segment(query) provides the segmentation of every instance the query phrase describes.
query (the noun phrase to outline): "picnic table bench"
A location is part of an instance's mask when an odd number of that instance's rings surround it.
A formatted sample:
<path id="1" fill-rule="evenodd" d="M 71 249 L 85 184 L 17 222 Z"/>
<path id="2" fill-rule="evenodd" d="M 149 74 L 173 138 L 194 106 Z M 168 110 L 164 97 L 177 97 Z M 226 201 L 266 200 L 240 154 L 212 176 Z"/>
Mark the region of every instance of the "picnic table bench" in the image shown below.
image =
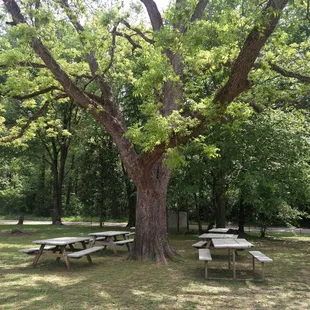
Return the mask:
<path id="1" fill-rule="evenodd" d="M 126 245 L 126 246 L 129 252 L 130 250 L 130 244 L 132 244 L 134 240 L 135 239 L 128 239 L 128 235 L 129 236 L 134 234 L 134 232 L 122 231 L 107 231 L 103 232 L 99 232 L 91 233 L 88 235 L 93 238 L 92 245 L 93 247 L 98 241 L 103 243 L 104 248 L 108 247 L 106 246 L 111 246 L 113 250 L 114 254 L 117 254 L 116 246 L 119 246 Z M 124 240 L 118 240 L 117 237 L 122 235 L 123 239 Z"/>
<path id="2" fill-rule="evenodd" d="M 264 263 L 266 262 L 270 262 L 274 261 L 270 258 L 266 256 L 266 255 L 259 251 L 249 251 L 249 254 L 253 256 L 252 257 L 253 261 L 252 260 L 253 268 L 253 273 L 255 270 L 255 260 L 259 260 L 257 261 L 261 262 L 261 271 L 263 281 L 265 279 L 264 270 Z"/>
<path id="3" fill-rule="evenodd" d="M 31 248 L 27 249 L 23 249 L 17 251 L 19 252 L 24 253 L 26 254 L 31 255 L 37 254 L 40 250 L 40 248 Z M 45 246 L 44 249 L 46 251 L 54 250 L 57 247 L 55 246 Z"/>
<path id="4" fill-rule="evenodd" d="M 208 243 L 208 241 L 200 241 L 196 243 L 191 246 L 194 247 L 198 249 L 206 247 Z"/>
<path id="5" fill-rule="evenodd" d="M 125 239 L 127 240 L 114 241 L 114 244 L 119 246 L 126 245 L 126 246 L 129 252 L 131 248 L 130 249 L 130 245 L 134 242 L 134 239 Z"/>
<path id="6" fill-rule="evenodd" d="M 205 277 L 207 280 L 208 276 L 208 262 L 212 260 L 211 254 L 209 249 L 199 249 L 199 260 L 201 260 L 205 262 Z"/>
<path id="7" fill-rule="evenodd" d="M 92 261 L 90 255 L 92 253 L 97 252 L 104 249 L 104 246 L 96 246 L 94 247 L 85 249 L 68 254 L 67 256 L 71 258 L 78 259 L 84 256 L 87 256 L 87 258 L 90 264 L 92 264 Z"/>

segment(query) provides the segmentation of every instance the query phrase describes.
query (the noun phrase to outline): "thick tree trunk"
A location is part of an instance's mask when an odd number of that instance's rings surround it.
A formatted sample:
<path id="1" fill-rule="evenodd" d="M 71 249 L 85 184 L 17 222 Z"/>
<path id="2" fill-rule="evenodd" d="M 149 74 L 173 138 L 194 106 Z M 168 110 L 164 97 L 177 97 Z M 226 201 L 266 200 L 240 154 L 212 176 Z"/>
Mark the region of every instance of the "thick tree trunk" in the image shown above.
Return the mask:
<path id="1" fill-rule="evenodd" d="M 166 167 L 162 167 L 162 159 L 150 168 L 146 166 L 141 169 L 142 173 L 137 183 L 137 196 L 136 219 L 136 232 L 134 245 L 129 257 L 133 259 L 142 260 L 152 259 L 159 263 L 166 263 L 166 258 L 171 258 L 177 255 L 176 251 L 171 248 L 169 244 L 167 233 L 166 204 L 167 188 L 170 177 L 170 172 Z"/>

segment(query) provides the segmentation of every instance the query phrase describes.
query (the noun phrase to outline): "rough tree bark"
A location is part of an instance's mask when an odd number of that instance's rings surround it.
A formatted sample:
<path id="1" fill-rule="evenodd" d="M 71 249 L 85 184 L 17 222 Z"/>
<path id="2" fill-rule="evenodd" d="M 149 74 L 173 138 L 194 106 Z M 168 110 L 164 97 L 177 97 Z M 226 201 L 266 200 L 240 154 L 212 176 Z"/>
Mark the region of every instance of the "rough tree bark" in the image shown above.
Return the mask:
<path id="1" fill-rule="evenodd" d="M 170 247 L 167 236 L 166 213 L 166 204 L 167 188 L 170 177 L 170 172 L 168 168 L 162 165 L 162 158 L 152 165 L 143 167 L 141 168 L 142 173 L 139 177 L 137 183 L 137 195 L 136 218 L 137 223 L 136 227 L 135 244 L 129 257 L 140 260 L 151 259 L 165 264 L 167 258 L 171 258 L 176 255 L 176 252 Z"/>

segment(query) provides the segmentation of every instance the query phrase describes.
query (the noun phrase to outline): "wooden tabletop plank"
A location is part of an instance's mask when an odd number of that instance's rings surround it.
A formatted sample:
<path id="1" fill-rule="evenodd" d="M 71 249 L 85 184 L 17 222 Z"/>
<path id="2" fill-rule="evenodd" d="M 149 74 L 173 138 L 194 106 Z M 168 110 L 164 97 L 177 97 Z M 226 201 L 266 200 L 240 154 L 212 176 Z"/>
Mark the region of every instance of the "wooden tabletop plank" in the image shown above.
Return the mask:
<path id="1" fill-rule="evenodd" d="M 40 240 L 36 240 L 31 243 L 37 244 L 54 245 L 64 245 L 73 244 L 79 242 L 83 242 L 88 241 L 91 239 L 88 237 L 61 237 L 59 238 L 46 239 Z"/>
<path id="2" fill-rule="evenodd" d="M 238 235 L 230 234 L 223 234 L 209 233 L 205 233 L 201 235 L 200 234 L 199 238 L 206 239 L 211 239 L 215 238 L 220 239 L 226 239 L 230 238 L 235 239 L 239 236 Z"/>
<path id="3" fill-rule="evenodd" d="M 215 233 L 224 233 L 228 232 L 229 228 L 213 228 L 209 230 L 208 231 L 208 232 Z"/>
<path id="4" fill-rule="evenodd" d="M 106 231 L 104 232 L 100 232 L 90 233 L 89 236 L 106 237 L 111 237 L 121 235 L 126 235 L 131 233 L 132 232 L 124 231 Z"/>
<path id="5" fill-rule="evenodd" d="M 252 244 L 244 239 L 212 239 L 212 241 L 214 248 L 225 248 L 242 249 L 249 248 L 255 246 Z"/>

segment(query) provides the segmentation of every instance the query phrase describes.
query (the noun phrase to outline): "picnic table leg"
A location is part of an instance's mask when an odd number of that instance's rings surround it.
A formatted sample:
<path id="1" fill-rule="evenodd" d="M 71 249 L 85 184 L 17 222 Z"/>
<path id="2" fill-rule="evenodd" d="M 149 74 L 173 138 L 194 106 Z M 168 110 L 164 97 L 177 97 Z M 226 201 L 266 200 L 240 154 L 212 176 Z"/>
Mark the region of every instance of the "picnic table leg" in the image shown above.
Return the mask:
<path id="1" fill-rule="evenodd" d="M 205 261 L 205 279 L 209 278 L 208 277 L 208 261 Z"/>
<path id="2" fill-rule="evenodd" d="M 73 245 L 71 244 L 69 244 L 70 249 L 73 251 L 75 251 L 75 249 Z"/>
<path id="3" fill-rule="evenodd" d="M 232 253 L 233 255 L 233 278 L 235 281 L 236 277 L 236 265 L 235 267 L 236 259 L 236 250 L 233 249 Z"/>
<path id="4" fill-rule="evenodd" d="M 57 245 L 53 251 L 53 253 L 56 253 L 58 250 L 60 254 L 61 252 L 60 251 L 60 247 Z M 57 257 L 56 260 L 58 263 L 60 261 L 60 257 Z"/>
<path id="5" fill-rule="evenodd" d="M 96 242 L 97 237 L 95 236 L 93 236 L 93 239 L 91 243 L 90 242 L 90 247 L 94 247 L 94 246 Z"/>
<path id="6" fill-rule="evenodd" d="M 89 254 L 86 255 L 86 256 L 89 263 L 92 264 L 92 262 L 91 258 Z M 85 242 L 83 241 L 82 243 L 83 249 L 87 249 Z"/>
<path id="7" fill-rule="evenodd" d="M 35 267 L 40 257 L 43 252 L 43 250 L 45 246 L 45 244 L 42 244 L 40 247 L 39 251 L 38 252 L 34 258 L 32 265 L 33 269 Z"/>
<path id="8" fill-rule="evenodd" d="M 231 264 L 230 260 L 231 252 L 230 248 L 228 248 L 228 267 L 230 271 L 231 268 Z"/>
<path id="9" fill-rule="evenodd" d="M 59 246 L 57 246 L 58 250 L 59 250 L 59 254 L 63 254 L 62 248 Z M 56 258 L 56 261 L 59 262 L 61 258 L 61 256 L 60 256 Z"/>
<path id="10" fill-rule="evenodd" d="M 110 238 L 112 237 L 107 237 L 107 242 L 111 244 L 109 245 L 111 245 L 113 249 L 114 255 L 117 255 L 117 252 L 116 247 L 112 239 Z M 116 236 L 114 236 L 114 241 L 118 241 Z"/>
<path id="11" fill-rule="evenodd" d="M 253 255 L 252 260 L 253 272 L 255 272 L 255 259 Z"/>
<path id="12" fill-rule="evenodd" d="M 71 265 L 65 249 L 66 246 L 61 246 L 60 248 L 66 264 L 68 271 L 71 271 Z"/>
<path id="13" fill-rule="evenodd" d="M 261 269 L 262 275 L 262 279 L 265 280 L 264 269 L 264 262 L 261 262 L 262 266 Z"/>

